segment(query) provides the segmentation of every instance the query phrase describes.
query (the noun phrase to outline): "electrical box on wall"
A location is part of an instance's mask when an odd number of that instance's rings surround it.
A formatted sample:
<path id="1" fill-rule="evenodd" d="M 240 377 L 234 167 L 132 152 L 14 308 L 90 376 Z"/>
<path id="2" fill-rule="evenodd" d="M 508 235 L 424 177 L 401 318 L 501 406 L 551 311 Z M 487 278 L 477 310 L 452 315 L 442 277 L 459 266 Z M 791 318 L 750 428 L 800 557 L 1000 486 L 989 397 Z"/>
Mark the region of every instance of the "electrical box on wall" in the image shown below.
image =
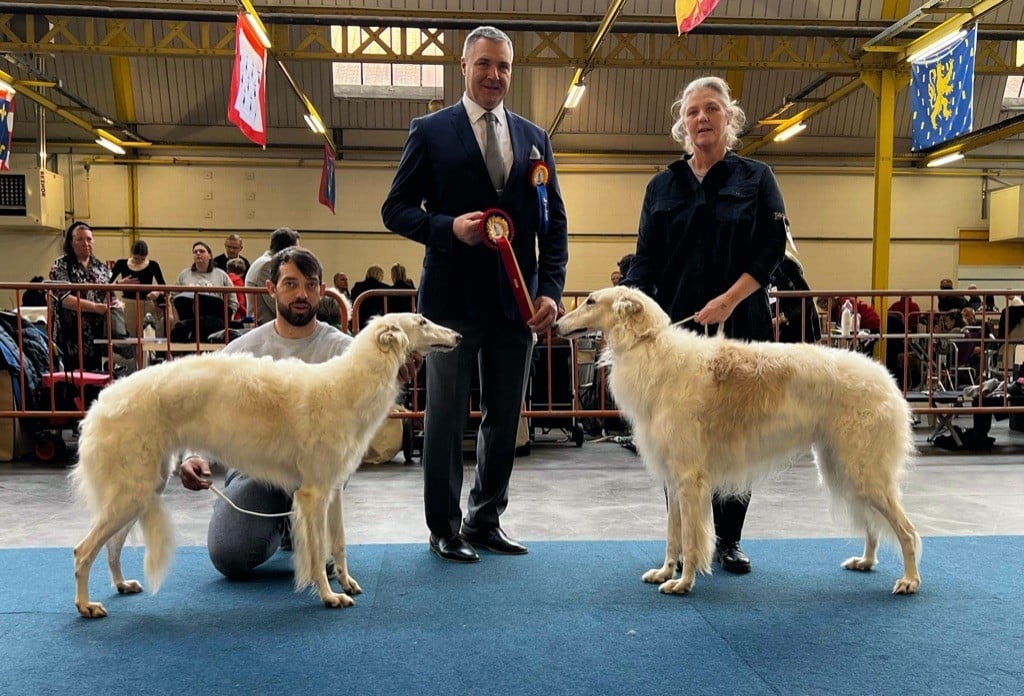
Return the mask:
<path id="1" fill-rule="evenodd" d="M 1021 194 L 1022 188 L 1019 184 L 991 192 L 989 200 L 989 241 L 1015 240 L 1024 238 L 1024 198 Z"/>
<path id="2" fill-rule="evenodd" d="M 0 229 L 6 228 L 60 230 L 64 229 L 65 190 L 63 177 L 47 170 L 31 170 L 24 172 L 0 172 Z"/>

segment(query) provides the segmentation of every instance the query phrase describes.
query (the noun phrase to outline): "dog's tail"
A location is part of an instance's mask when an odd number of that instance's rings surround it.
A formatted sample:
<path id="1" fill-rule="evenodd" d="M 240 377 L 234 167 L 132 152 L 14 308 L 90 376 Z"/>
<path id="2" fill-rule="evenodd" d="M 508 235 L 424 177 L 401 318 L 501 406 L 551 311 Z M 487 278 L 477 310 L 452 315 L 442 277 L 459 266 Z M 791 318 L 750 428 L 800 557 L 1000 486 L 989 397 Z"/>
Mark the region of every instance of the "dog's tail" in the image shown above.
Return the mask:
<path id="1" fill-rule="evenodd" d="M 144 569 L 151 592 L 155 594 L 159 589 L 168 571 L 175 547 L 175 543 L 171 525 L 160 497 L 154 495 L 138 517 L 145 541 L 146 550 L 144 562 Z"/>

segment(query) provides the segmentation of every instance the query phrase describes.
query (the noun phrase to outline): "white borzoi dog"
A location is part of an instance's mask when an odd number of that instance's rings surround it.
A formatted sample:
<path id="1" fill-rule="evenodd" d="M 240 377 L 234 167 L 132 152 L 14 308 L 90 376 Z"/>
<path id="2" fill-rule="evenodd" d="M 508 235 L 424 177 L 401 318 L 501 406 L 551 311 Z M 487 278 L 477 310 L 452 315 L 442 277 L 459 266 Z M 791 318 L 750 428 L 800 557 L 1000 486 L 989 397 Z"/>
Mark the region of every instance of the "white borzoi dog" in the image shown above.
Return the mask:
<path id="1" fill-rule="evenodd" d="M 600 330 L 606 343 L 601 362 L 611 367 L 609 382 L 614 400 L 632 424 L 637 447 L 648 469 L 665 484 L 669 501 L 665 563 L 643 574 L 644 582 L 660 583 L 660 592 L 682 594 L 692 590 L 696 572 L 710 573 L 714 539 L 710 508 L 712 491 L 743 495 L 754 482 L 807 447 L 812 448 L 822 481 L 828 486 L 834 503 L 846 508 L 854 524 L 867 533 L 863 555 L 845 560 L 843 569 L 866 571 L 876 566 L 879 533 L 887 533 L 900 544 L 905 571 L 892 590 L 899 594 L 916 593 L 920 583 L 917 562 L 921 552 L 921 540 L 900 504 L 901 477 L 913 452 L 908 405 L 883 366 L 856 352 L 813 345 L 740 342 L 719 337 L 706 337 L 670 325 L 669 317 L 651 298 L 632 288 L 617 287 L 593 292 L 580 307 L 559 320 L 554 329 L 566 338 Z M 682 560 L 681 577 L 674 578 L 678 562 Z"/>
<path id="2" fill-rule="evenodd" d="M 144 569 L 154 592 L 160 587 L 173 553 L 174 541 L 161 498 L 175 455 L 186 448 L 227 463 L 247 475 L 293 492 L 295 585 L 298 590 L 314 584 L 323 603 L 330 607 L 350 606 L 361 588 L 348 573 L 342 513 L 342 485 L 358 466 L 375 432 L 393 408 L 399 392 L 398 371 L 411 354 L 455 349 L 462 336 L 415 314 L 389 314 L 374 320 L 358 334 L 344 354 L 321 364 L 217 353 L 174 360 L 140 371 L 104 389 L 82 422 L 78 464 L 70 474 L 92 514 L 92 529 L 74 549 L 77 609 L 82 616 L 93 618 L 107 615 L 103 605 L 89 600 L 89 571 L 100 549 L 106 543 L 112 582 L 120 593 L 141 592 L 141 584 L 123 577 L 119 555 L 132 522 L 138 518 L 146 545 Z M 333 555 L 342 595 L 333 591 L 325 570 L 328 551 Z"/>

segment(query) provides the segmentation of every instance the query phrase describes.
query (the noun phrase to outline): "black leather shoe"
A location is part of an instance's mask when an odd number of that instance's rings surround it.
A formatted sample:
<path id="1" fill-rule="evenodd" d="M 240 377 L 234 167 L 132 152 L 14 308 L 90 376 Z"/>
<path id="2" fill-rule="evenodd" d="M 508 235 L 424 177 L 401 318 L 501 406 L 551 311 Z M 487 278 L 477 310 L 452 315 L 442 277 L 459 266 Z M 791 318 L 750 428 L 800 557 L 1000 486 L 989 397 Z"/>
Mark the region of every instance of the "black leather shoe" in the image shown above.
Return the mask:
<path id="1" fill-rule="evenodd" d="M 528 553 L 527 547 L 517 541 L 512 539 L 499 527 L 483 532 L 471 532 L 463 525 L 461 534 L 468 542 L 474 546 L 486 549 L 499 554 L 520 555 Z"/>
<path id="2" fill-rule="evenodd" d="M 736 574 L 745 574 L 751 572 L 751 564 L 749 558 L 745 555 L 740 547 L 738 542 L 729 542 L 717 546 L 714 555 L 713 560 L 721 564 L 723 570 Z"/>
<path id="3" fill-rule="evenodd" d="M 459 535 L 454 535 L 443 537 L 431 534 L 429 538 L 430 550 L 443 560 L 460 563 L 473 563 L 479 561 L 479 556 L 469 543 Z"/>

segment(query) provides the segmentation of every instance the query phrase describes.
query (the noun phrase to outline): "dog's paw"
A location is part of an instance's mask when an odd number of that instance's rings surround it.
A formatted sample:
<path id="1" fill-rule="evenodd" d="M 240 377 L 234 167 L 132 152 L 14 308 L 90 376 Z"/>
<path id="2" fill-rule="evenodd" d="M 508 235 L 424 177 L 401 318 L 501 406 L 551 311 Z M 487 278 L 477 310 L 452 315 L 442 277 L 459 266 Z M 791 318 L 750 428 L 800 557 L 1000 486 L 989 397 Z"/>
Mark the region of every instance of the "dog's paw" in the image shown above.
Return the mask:
<path id="1" fill-rule="evenodd" d="M 686 594 L 690 592 L 694 584 L 694 578 L 679 578 L 681 579 L 669 580 L 659 586 L 659 592 L 666 594 Z"/>
<path id="2" fill-rule="evenodd" d="M 342 587 L 348 595 L 354 595 L 363 593 L 361 587 L 353 577 L 349 575 L 344 578 L 339 578 L 339 581 Z"/>
<path id="3" fill-rule="evenodd" d="M 848 570 L 863 571 L 861 572 L 871 571 L 877 563 L 877 559 L 871 559 L 860 557 L 851 557 L 841 564 L 841 568 Z"/>
<path id="4" fill-rule="evenodd" d="M 345 608 L 353 606 L 355 603 L 353 599 L 346 594 L 332 593 L 321 597 L 325 606 L 329 608 Z"/>
<path id="5" fill-rule="evenodd" d="M 672 578 L 674 574 L 674 569 L 670 566 L 668 566 L 649 570 L 643 574 L 642 579 L 644 583 L 656 583 L 661 584 Z"/>
<path id="6" fill-rule="evenodd" d="M 119 594 L 133 594 L 143 592 L 143 587 L 137 580 L 125 580 L 127 581 L 122 581 L 116 584 L 116 588 Z"/>
<path id="7" fill-rule="evenodd" d="M 892 591 L 893 594 L 912 594 L 916 593 L 920 585 L 920 578 L 912 578 L 902 577 L 895 584 Z"/>
<path id="8" fill-rule="evenodd" d="M 81 616 L 85 618 L 99 618 L 106 617 L 107 613 L 104 607 L 101 603 L 93 602 L 89 602 L 83 606 L 78 604 L 75 605 Z"/>

